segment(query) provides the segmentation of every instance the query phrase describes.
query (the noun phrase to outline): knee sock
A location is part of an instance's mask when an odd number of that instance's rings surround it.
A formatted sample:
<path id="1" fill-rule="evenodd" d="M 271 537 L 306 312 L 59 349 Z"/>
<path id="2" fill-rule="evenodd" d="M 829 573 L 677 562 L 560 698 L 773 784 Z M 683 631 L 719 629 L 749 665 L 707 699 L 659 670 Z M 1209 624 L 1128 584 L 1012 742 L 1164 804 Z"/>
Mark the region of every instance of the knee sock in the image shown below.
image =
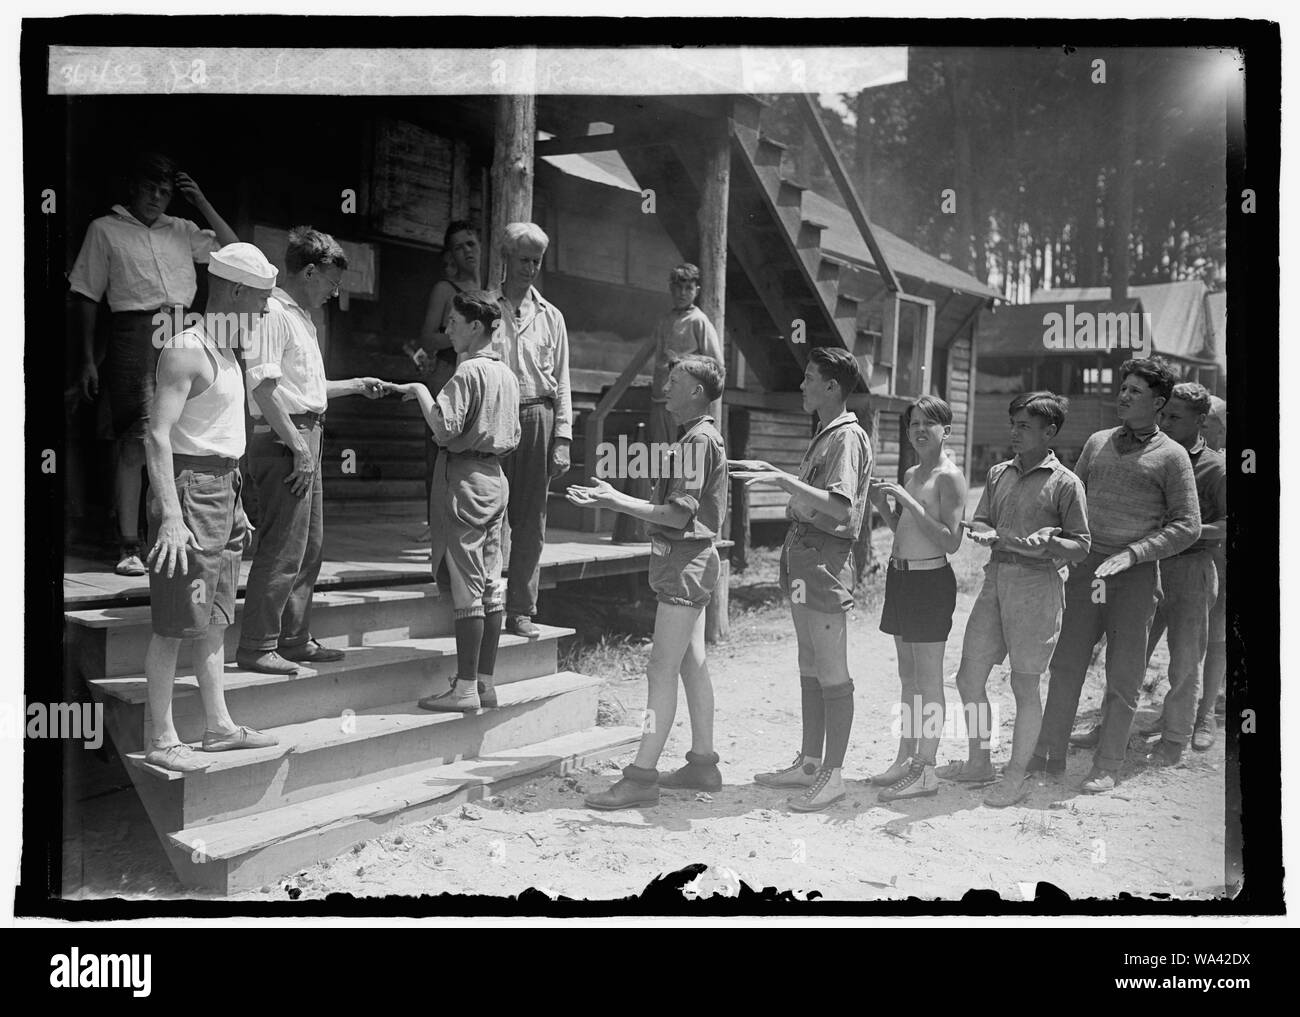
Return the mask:
<path id="1" fill-rule="evenodd" d="M 480 615 L 455 619 L 454 626 L 457 650 L 457 679 L 476 681 L 479 664 L 480 653 L 485 627 L 485 619 Z"/>
<path id="2" fill-rule="evenodd" d="M 503 610 L 495 610 L 485 615 L 477 669 L 477 673 L 480 681 L 490 686 L 495 670 L 495 665 L 504 617 Z"/>
<path id="3" fill-rule="evenodd" d="M 819 760 L 823 759 L 823 750 L 826 732 L 826 714 L 820 682 L 815 676 L 802 675 L 800 679 L 801 689 L 802 723 L 803 736 L 801 752 L 804 757 Z"/>
<path id="4" fill-rule="evenodd" d="M 821 689 L 824 707 L 826 738 L 826 753 L 822 764 L 823 768 L 833 768 L 842 767 L 847 748 L 854 712 L 853 690 L 854 686 L 851 681 Z"/>

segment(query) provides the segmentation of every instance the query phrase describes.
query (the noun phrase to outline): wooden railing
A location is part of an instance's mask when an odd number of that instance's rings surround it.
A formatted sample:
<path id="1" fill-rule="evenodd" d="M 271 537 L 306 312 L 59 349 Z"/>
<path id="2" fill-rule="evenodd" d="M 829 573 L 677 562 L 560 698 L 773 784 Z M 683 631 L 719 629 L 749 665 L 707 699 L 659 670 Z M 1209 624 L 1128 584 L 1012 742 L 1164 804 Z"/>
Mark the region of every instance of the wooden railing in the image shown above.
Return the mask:
<path id="1" fill-rule="evenodd" d="M 604 426 L 605 420 L 632 385 L 641 369 L 653 355 L 656 347 L 655 340 L 651 337 L 634 354 L 625 368 L 590 413 L 584 431 L 585 467 L 590 475 L 594 475 L 595 466 L 598 460 L 598 450 L 604 439 Z M 590 513 L 592 532 L 602 532 L 602 510 L 598 508 Z"/>

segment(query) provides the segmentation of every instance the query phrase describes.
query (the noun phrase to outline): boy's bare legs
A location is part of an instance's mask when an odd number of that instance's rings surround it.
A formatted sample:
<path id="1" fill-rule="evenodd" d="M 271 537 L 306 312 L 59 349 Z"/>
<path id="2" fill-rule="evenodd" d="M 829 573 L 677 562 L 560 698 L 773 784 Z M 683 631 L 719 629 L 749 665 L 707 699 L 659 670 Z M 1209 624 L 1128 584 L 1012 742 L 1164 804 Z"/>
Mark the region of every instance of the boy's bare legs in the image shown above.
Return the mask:
<path id="1" fill-rule="evenodd" d="M 698 686 L 708 683 L 707 669 L 704 665 L 703 607 L 660 603 L 657 608 L 653 645 L 647 669 L 648 686 L 645 724 L 634 763 L 624 768 L 623 778 L 606 791 L 588 795 L 585 800 L 586 806 L 599 809 L 616 809 L 639 805 L 657 805 L 659 793 L 657 764 L 673 725 L 677 702 L 677 682 L 688 653 L 696 646 L 691 666 L 696 701 L 703 707 L 705 702 Z M 692 714 L 693 744 L 696 737 L 696 717 Z M 707 699 L 711 719 L 712 693 L 709 688 Z M 695 707 L 692 699 L 688 697 L 688 706 Z"/>
<path id="2" fill-rule="evenodd" d="M 1041 675 L 1030 675 L 1012 671 L 1011 682 L 1016 705 L 1011 757 L 1004 769 L 1001 780 L 985 797 L 985 804 L 995 807 L 1006 807 L 1023 799 L 1027 766 L 1034 753 L 1042 723 L 1042 705 L 1040 695 Z"/>
<path id="3" fill-rule="evenodd" d="M 702 609 L 698 614 L 680 669 L 690 721 L 692 738 L 692 752 L 701 756 L 713 754 L 713 732 L 714 698 L 707 662 L 705 642 L 705 617 Z"/>
<path id="4" fill-rule="evenodd" d="M 944 767 L 939 774 L 943 778 L 962 782 L 977 783 L 992 779 L 994 775 L 989 744 L 990 731 L 986 729 L 990 719 L 990 708 L 986 686 L 993 665 L 962 658 L 956 682 L 966 718 L 968 739 L 968 761 L 964 764 L 959 763 Z M 976 726 L 972 729 L 972 720 Z"/>
<path id="5" fill-rule="evenodd" d="M 909 761 L 917 750 L 917 740 L 921 729 L 920 702 L 919 690 L 914 680 L 915 664 L 912 648 L 914 644 L 908 643 L 895 635 L 896 652 L 898 663 L 900 683 L 899 719 L 900 735 L 898 749 L 894 762 L 887 770 L 870 778 L 875 785 L 890 785 L 906 773 Z"/>
<path id="6" fill-rule="evenodd" d="M 912 643 L 914 669 L 913 678 L 917 696 L 921 699 L 920 726 L 917 732 L 919 736 L 915 756 L 934 766 L 938 747 L 942 736 L 945 707 L 942 672 L 945 642 Z"/>
<path id="7" fill-rule="evenodd" d="M 657 607 L 652 651 L 647 669 L 648 689 L 646 713 L 647 719 L 634 765 L 647 770 L 655 769 L 672 728 L 678 699 L 677 684 L 685 659 L 698 627 L 700 644 L 699 659 L 703 659 L 703 608 L 661 603 Z"/>

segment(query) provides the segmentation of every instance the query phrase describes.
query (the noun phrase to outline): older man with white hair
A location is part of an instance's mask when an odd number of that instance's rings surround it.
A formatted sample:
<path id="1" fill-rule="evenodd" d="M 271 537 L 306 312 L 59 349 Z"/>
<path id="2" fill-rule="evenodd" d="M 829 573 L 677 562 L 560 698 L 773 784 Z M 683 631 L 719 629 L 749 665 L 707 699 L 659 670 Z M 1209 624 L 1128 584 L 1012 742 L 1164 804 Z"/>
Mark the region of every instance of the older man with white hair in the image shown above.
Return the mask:
<path id="1" fill-rule="evenodd" d="M 520 443 L 504 464 L 509 486 L 508 517 L 512 531 L 506 606 L 506 631 L 534 640 L 541 634 L 531 619 L 536 614 L 541 552 L 544 544 L 549 483 L 569 470 L 572 423 L 567 330 L 562 312 L 543 298 L 535 286 L 550 238 L 536 223 L 517 222 L 506 225 L 500 244 L 505 269 L 501 290 L 494 293 L 503 310 L 500 335 L 505 362 L 517 378 L 520 391 Z"/>

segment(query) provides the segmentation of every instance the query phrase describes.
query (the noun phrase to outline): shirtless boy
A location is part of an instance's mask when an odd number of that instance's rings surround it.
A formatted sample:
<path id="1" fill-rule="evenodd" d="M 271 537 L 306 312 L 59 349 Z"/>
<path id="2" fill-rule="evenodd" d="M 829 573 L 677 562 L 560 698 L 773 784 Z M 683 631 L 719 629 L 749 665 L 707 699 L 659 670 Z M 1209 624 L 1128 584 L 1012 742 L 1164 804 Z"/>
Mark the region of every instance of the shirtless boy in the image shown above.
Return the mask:
<path id="1" fill-rule="evenodd" d="M 878 797 L 883 801 L 935 795 L 940 784 L 934 767 L 944 719 L 943 657 L 955 607 L 956 579 L 946 557 L 960 548 L 967 486 L 961 470 L 952 461 L 943 445 L 951 432 L 952 411 L 943 399 L 928 395 L 917 398 L 905 411 L 903 423 L 907 438 L 920 461 L 905 474 L 904 484 L 873 479 L 869 496 L 895 534 L 887 575 L 880 630 L 895 636 L 901 685 L 900 714 L 902 728 L 896 759 L 891 768 L 871 778 L 873 783 L 884 786 Z"/>

